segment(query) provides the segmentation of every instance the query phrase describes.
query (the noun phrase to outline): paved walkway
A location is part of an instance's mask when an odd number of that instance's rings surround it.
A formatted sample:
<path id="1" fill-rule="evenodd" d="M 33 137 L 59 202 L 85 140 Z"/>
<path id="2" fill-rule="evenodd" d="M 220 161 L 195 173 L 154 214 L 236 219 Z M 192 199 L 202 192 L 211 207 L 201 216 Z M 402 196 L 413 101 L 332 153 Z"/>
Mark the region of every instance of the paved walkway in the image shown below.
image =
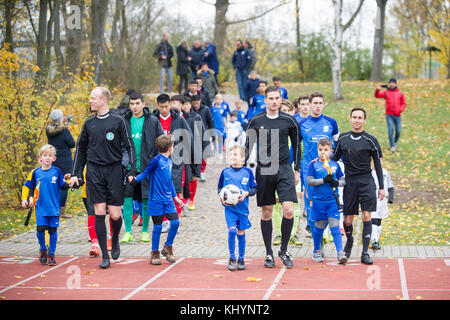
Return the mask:
<path id="1" fill-rule="evenodd" d="M 223 208 L 218 200 L 217 191 L 217 183 L 221 171 L 225 166 L 225 161 L 217 157 L 209 159 L 206 171 L 207 182 L 198 182 L 198 188 L 196 198 L 196 211 L 190 211 L 188 217 L 182 217 L 179 232 L 174 243 L 174 254 L 179 257 L 228 257 L 227 232 Z M 86 256 L 90 248 L 87 226 L 87 216 L 78 216 L 68 220 L 62 219 L 60 228 L 58 230 L 58 244 L 56 254 L 62 256 Z M 444 246 L 382 246 L 381 250 L 374 253 L 370 251 L 372 257 L 412 257 L 417 258 L 450 257 L 450 247 Z M 0 241 L 0 256 L 34 256 L 38 254 L 38 246 L 34 228 L 28 232 L 7 240 Z M 256 205 L 256 197 L 251 197 L 250 202 L 250 220 L 253 226 L 246 233 L 247 244 L 246 257 L 264 257 L 265 252 L 260 229 L 260 210 Z M 135 239 L 134 243 L 121 244 L 121 256 L 136 257 L 148 257 L 152 244 L 139 242 L 141 227 L 137 226 L 137 220 L 132 228 Z M 288 249 L 294 257 L 311 257 L 313 248 L 312 238 L 306 238 L 305 226 L 306 218 L 301 217 L 297 235 L 303 243 L 302 247 L 289 245 Z M 325 245 L 324 253 L 327 258 L 337 256 L 332 242 Z M 361 244 L 361 221 L 355 218 L 355 237 Z M 355 246 L 352 252 L 352 257 L 361 257 L 361 246 Z M 234 106 L 233 97 L 227 96 L 230 107 Z M 276 256 L 278 250 L 278 246 L 273 247 Z M 162 244 L 167 234 L 163 234 L 161 241 Z M 299 204 L 303 209 L 303 198 Z M 125 233 L 123 228 L 121 236 Z M 152 228 L 150 221 L 150 233 Z"/>

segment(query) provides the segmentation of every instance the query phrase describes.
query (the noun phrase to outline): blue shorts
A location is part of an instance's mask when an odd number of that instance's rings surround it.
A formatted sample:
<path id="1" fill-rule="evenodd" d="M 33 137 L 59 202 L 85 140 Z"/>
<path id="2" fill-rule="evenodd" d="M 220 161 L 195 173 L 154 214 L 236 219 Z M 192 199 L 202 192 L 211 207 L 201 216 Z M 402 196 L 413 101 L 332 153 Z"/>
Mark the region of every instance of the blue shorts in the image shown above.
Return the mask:
<path id="1" fill-rule="evenodd" d="M 249 219 L 248 220 L 248 216 L 232 212 L 233 211 L 225 210 L 225 217 L 227 225 L 227 228 L 235 227 L 239 230 L 245 230 L 251 228 L 252 226 Z"/>
<path id="2" fill-rule="evenodd" d="M 335 200 L 331 201 L 319 201 L 313 200 L 312 209 L 312 221 L 328 220 L 329 216 L 331 218 L 340 219 L 340 212 L 339 212 L 337 204 Z"/>
<path id="3" fill-rule="evenodd" d="M 58 216 L 43 216 L 37 215 L 36 218 L 36 226 L 46 226 L 55 228 L 59 227 L 59 221 L 60 217 Z"/>
<path id="4" fill-rule="evenodd" d="M 154 216 L 159 216 L 165 214 L 171 213 L 175 213 L 177 212 L 174 201 L 170 200 L 171 201 L 148 201 L 147 214 L 147 215 Z"/>

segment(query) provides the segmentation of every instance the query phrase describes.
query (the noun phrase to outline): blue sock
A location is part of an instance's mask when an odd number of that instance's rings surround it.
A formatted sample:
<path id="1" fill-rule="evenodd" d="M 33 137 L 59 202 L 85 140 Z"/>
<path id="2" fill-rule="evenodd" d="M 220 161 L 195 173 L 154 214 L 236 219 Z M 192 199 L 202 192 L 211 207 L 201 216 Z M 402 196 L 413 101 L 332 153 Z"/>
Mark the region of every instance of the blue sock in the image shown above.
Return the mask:
<path id="1" fill-rule="evenodd" d="M 159 224 L 160 225 L 154 224 L 153 228 L 152 237 L 152 251 L 159 250 L 159 245 L 162 228 L 162 226 L 163 225 Z"/>
<path id="2" fill-rule="evenodd" d="M 175 219 L 177 220 L 171 220 L 170 223 L 170 227 L 168 233 L 167 239 L 166 240 L 166 244 L 167 246 L 171 246 L 173 244 L 175 236 L 176 236 L 178 228 L 180 223 L 179 219 Z"/>
<path id="3" fill-rule="evenodd" d="M 47 250 L 45 239 L 45 231 L 43 232 L 36 232 L 36 235 L 40 246 L 40 250 Z"/>
<path id="4" fill-rule="evenodd" d="M 58 236 L 57 231 L 53 232 L 54 233 L 49 234 L 49 255 L 55 255 L 56 247 Z"/>
<path id="5" fill-rule="evenodd" d="M 235 260 L 236 259 L 235 254 L 235 240 L 237 233 L 237 229 L 235 228 L 229 228 L 228 231 L 228 243 L 230 255 L 230 258 Z"/>
<path id="6" fill-rule="evenodd" d="M 313 232 L 312 234 L 314 245 L 314 252 L 320 251 L 321 247 L 321 243 L 324 230 L 325 229 L 323 229 L 316 227 L 315 227 Z"/>
<path id="7" fill-rule="evenodd" d="M 246 241 L 245 233 L 241 235 L 238 234 L 237 236 L 238 240 L 239 254 L 239 260 L 243 260 L 244 258 L 245 253 Z"/>
<path id="8" fill-rule="evenodd" d="M 342 238 L 339 226 L 334 226 L 336 227 L 330 227 L 330 229 L 333 239 L 336 249 L 338 255 L 343 249 L 342 242 Z"/>

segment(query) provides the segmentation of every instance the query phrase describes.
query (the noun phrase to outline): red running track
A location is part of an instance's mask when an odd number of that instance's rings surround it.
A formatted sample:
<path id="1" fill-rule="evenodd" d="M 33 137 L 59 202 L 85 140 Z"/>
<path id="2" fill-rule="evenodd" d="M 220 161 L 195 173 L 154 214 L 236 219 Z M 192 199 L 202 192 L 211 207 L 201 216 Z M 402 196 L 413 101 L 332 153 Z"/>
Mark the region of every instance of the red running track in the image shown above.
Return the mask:
<path id="1" fill-rule="evenodd" d="M 263 267 L 263 258 L 246 259 L 247 269 L 243 271 L 227 271 L 227 259 L 199 258 L 178 258 L 176 263 L 170 264 L 163 259 L 163 264 L 159 266 L 150 265 L 148 258 L 121 258 L 113 263 L 108 270 L 98 269 L 100 258 L 76 257 L 57 257 L 57 266 L 51 267 L 40 264 L 37 257 L 0 257 L 0 300 L 176 300 L 356 300 L 395 300 L 399 299 L 422 300 L 450 300 L 450 260 L 441 258 L 429 259 L 375 259 L 372 266 L 363 265 L 357 260 L 351 260 L 344 266 L 337 264 L 334 259 L 326 259 L 325 263 L 315 263 L 309 258 L 295 258 L 293 270 L 282 268 L 280 259 L 276 259 L 277 268 L 269 269 Z"/>

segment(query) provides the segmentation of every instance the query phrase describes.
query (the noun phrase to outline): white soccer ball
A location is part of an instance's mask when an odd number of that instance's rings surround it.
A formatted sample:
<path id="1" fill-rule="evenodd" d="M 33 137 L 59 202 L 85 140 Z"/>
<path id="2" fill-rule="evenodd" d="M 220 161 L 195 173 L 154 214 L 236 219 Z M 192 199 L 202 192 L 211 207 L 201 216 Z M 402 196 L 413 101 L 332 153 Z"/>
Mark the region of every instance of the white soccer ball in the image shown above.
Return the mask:
<path id="1" fill-rule="evenodd" d="M 237 204 L 239 201 L 239 197 L 241 193 L 240 189 L 236 186 L 230 184 L 223 187 L 220 192 L 219 195 L 222 201 L 225 205 L 233 206 Z"/>

